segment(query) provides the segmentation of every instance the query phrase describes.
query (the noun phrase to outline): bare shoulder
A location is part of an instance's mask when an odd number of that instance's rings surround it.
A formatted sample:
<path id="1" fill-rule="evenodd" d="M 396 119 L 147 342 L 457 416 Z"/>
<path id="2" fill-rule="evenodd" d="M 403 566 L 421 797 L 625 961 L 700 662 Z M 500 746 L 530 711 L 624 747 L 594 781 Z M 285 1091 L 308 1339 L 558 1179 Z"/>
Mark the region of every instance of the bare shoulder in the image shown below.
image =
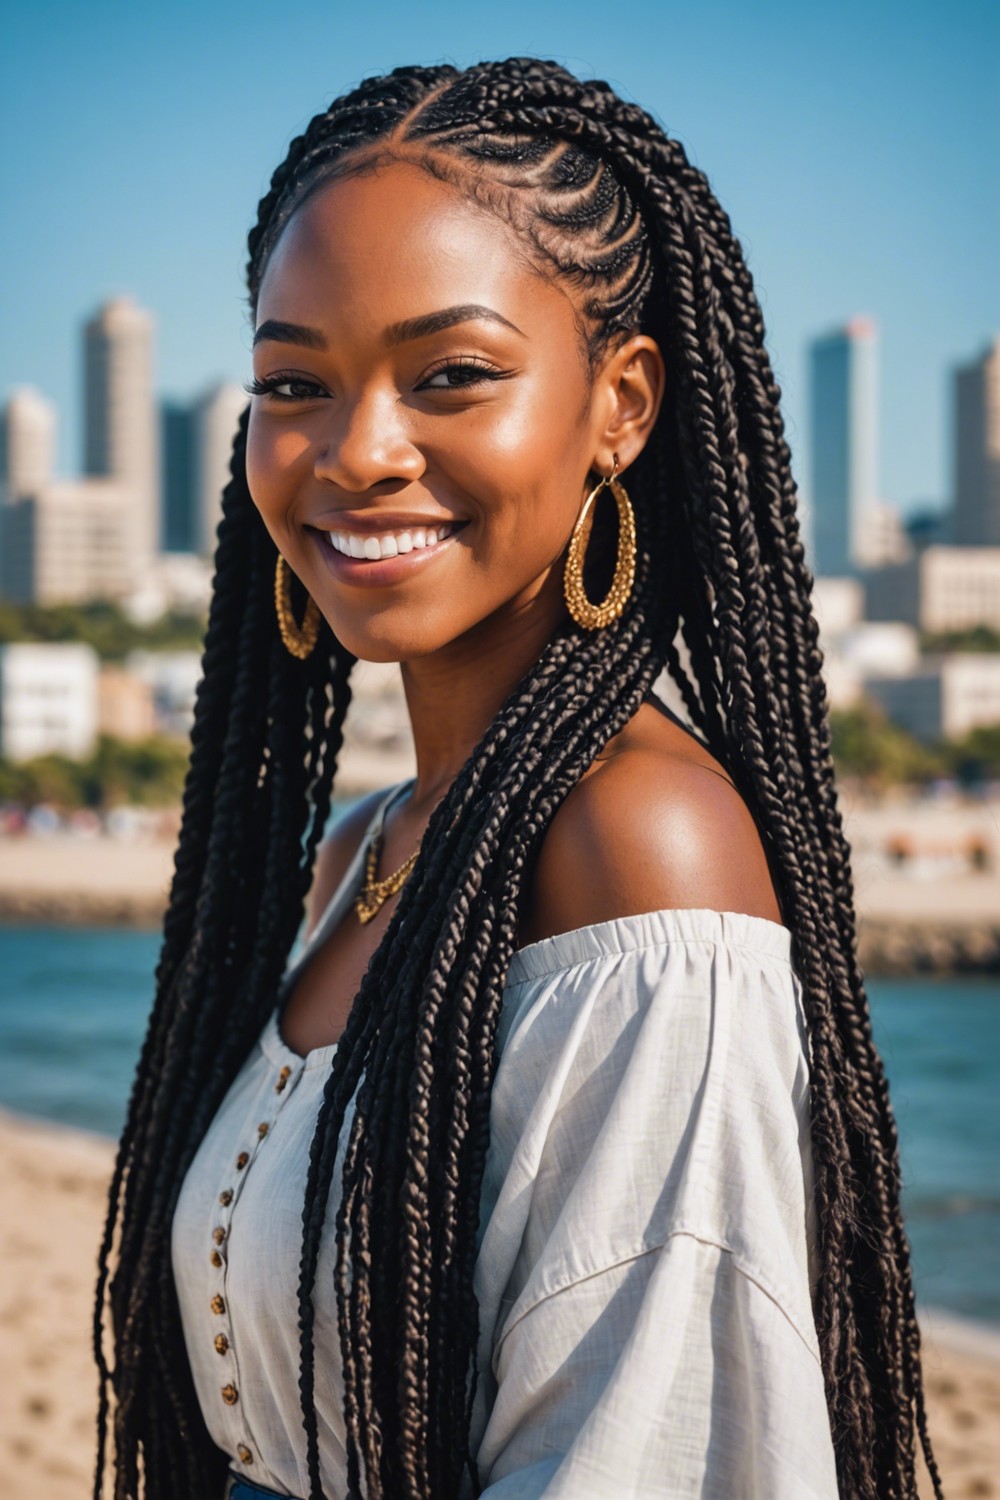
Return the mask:
<path id="1" fill-rule="evenodd" d="M 536 863 L 523 942 L 528 942 L 605 920 L 669 908 L 710 908 L 782 921 L 763 845 L 753 817 L 734 784 L 701 753 L 690 755 L 684 745 L 633 744 L 592 767 L 559 807 L 546 834 Z"/>
<path id="2" fill-rule="evenodd" d="M 386 788 L 365 795 L 339 818 L 330 832 L 319 845 L 315 859 L 312 885 L 309 891 L 307 933 L 311 933 L 353 860 L 370 821 L 379 803 L 386 795 Z"/>

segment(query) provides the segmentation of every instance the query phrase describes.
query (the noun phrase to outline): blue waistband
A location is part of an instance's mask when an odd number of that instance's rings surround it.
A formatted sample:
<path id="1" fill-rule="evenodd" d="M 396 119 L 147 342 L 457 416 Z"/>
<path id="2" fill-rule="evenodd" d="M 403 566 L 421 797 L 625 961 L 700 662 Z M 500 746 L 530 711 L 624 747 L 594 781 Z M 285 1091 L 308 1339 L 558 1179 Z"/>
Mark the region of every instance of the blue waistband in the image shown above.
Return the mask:
<path id="1" fill-rule="evenodd" d="M 279 1492 L 256 1484 L 245 1477 L 230 1470 L 227 1478 L 223 1500 L 294 1500 L 294 1497 L 288 1497 Z"/>

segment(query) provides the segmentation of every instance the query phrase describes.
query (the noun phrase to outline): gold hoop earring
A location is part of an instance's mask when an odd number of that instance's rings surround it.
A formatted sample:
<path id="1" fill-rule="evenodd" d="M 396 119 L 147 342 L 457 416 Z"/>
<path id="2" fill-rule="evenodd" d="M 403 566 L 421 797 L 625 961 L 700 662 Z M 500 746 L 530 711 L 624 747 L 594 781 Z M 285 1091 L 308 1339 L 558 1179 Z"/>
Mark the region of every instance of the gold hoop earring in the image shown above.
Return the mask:
<path id="1" fill-rule="evenodd" d="M 320 621 L 320 611 L 314 600 L 308 595 L 302 626 L 297 626 L 291 604 L 291 572 L 284 557 L 279 553 L 276 563 L 274 586 L 275 607 L 280 635 L 285 647 L 295 657 L 303 661 L 309 656 L 317 641 Z"/>
<path id="2" fill-rule="evenodd" d="M 634 513 L 628 495 L 617 477 L 618 461 L 615 454 L 612 475 L 601 480 L 588 496 L 570 538 L 564 573 L 564 592 L 567 606 L 573 619 L 586 629 L 601 629 L 622 614 L 633 587 L 636 557 L 636 530 Z M 592 603 L 586 595 L 583 580 L 583 562 L 593 523 L 593 504 L 604 485 L 610 488 L 617 504 L 619 523 L 618 549 L 614 575 L 607 597 L 599 604 Z"/>

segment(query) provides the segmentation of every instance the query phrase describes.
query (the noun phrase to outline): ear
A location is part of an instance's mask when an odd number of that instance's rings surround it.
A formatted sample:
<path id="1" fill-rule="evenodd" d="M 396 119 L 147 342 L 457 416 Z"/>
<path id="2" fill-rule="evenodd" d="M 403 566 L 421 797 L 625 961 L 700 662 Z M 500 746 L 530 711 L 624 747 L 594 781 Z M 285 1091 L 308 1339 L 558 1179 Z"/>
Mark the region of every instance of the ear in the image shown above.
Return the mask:
<path id="1" fill-rule="evenodd" d="M 628 468 L 643 450 L 657 419 L 665 388 L 665 365 L 659 346 L 653 338 L 644 334 L 633 334 L 609 355 L 594 379 L 591 408 L 594 422 L 592 468 L 599 474 L 610 474 L 617 453 L 620 473 Z"/>

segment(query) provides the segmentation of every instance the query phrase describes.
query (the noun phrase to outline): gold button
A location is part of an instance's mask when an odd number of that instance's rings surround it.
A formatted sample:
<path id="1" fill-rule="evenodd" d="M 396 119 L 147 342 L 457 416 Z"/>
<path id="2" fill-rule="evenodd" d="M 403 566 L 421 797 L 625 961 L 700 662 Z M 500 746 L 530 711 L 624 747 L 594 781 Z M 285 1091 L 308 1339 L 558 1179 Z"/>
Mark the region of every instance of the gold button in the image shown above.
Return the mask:
<path id="1" fill-rule="evenodd" d="M 222 1399 L 227 1405 L 232 1406 L 236 1404 L 239 1398 L 237 1389 L 231 1383 L 221 1388 Z"/>
<path id="2" fill-rule="evenodd" d="M 258 1127 L 258 1136 L 262 1139 L 267 1135 L 269 1128 L 268 1122 L 261 1122 Z"/>
<path id="3" fill-rule="evenodd" d="M 278 1080 L 275 1085 L 275 1091 L 280 1094 L 284 1089 L 291 1072 L 291 1068 L 285 1065 L 279 1073 Z"/>
<path id="4" fill-rule="evenodd" d="M 214 1340 L 214 1346 L 216 1350 L 220 1355 L 224 1355 L 228 1352 L 229 1346 L 229 1341 L 224 1333 L 219 1333 Z"/>
<path id="5" fill-rule="evenodd" d="M 223 1243 L 226 1237 L 226 1229 L 221 1226 L 217 1226 L 213 1231 L 212 1237 L 215 1244 L 220 1245 Z"/>
<path id="6" fill-rule="evenodd" d="M 225 1301 L 221 1295 L 216 1294 L 212 1297 L 210 1305 L 213 1314 L 218 1315 L 223 1315 L 226 1310 Z"/>
<path id="7" fill-rule="evenodd" d="M 246 1152 L 241 1152 L 236 1159 L 236 1166 L 237 1170 L 242 1170 L 247 1164 L 249 1160 L 249 1154 Z"/>
<path id="8" fill-rule="evenodd" d="M 214 1249 L 213 1250 L 210 1255 L 210 1262 L 214 1268 L 220 1268 L 223 1264 L 223 1259 L 218 1250 Z"/>
<path id="9" fill-rule="evenodd" d="M 243 1464 L 249 1466 L 254 1462 L 254 1456 L 251 1450 L 244 1444 L 239 1444 L 237 1447 L 238 1456 Z"/>
<path id="10" fill-rule="evenodd" d="M 223 1206 L 228 1206 L 233 1198 L 233 1190 L 229 1189 L 224 1189 L 219 1195 L 219 1203 Z"/>

